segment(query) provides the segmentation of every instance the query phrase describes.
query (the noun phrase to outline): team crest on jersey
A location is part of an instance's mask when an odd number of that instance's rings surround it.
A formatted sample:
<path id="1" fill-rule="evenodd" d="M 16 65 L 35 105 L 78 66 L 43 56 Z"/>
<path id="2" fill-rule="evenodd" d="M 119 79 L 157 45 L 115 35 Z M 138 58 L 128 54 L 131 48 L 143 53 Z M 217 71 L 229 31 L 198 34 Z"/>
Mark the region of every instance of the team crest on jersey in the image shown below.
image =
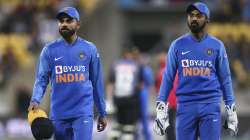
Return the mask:
<path id="1" fill-rule="evenodd" d="M 85 57 L 84 53 L 81 52 L 79 55 L 79 58 L 82 59 Z"/>
<path id="2" fill-rule="evenodd" d="M 206 54 L 209 56 L 211 56 L 213 53 L 213 49 L 209 48 L 206 50 Z"/>

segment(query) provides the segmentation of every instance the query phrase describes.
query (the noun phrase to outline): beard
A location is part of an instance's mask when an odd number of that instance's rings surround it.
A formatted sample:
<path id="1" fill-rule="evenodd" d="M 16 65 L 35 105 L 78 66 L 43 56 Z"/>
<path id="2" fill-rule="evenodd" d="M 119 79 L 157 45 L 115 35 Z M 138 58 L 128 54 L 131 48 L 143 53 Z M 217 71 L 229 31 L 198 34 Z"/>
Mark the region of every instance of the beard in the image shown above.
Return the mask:
<path id="1" fill-rule="evenodd" d="M 202 25 L 197 24 L 199 23 L 197 22 L 192 22 L 190 25 L 188 22 L 188 26 L 192 33 L 198 33 L 202 31 L 203 31 L 204 27 L 205 29 L 206 23 L 205 21 Z"/>
<path id="2" fill-rule="evenodd" d="M 59 32 L 63 38 L 69 38 L 70 37 L 76 33 L 76 31 L 77 30 L 73 29 L 61 28 L 63 29 L 59 29 Z"/>

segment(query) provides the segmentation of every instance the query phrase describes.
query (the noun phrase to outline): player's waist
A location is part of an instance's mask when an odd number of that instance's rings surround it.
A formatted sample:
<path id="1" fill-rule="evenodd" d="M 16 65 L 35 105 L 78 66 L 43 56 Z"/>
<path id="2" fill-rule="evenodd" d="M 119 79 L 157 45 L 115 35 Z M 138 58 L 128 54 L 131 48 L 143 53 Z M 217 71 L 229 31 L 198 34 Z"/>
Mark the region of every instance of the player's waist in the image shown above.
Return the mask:
<path id="1" fill-rule="evenodd" d="M 52 94 L 69 94 L 76 93 L 74 94 L 79 93 L 77 94 L 86 93 L 90 93 L 88 92 L 92 93 L 93 89 L 93 88 L 92 84 L 90 80 L 86 80 L 86 81 L 71 82 L 65 83 L 56 83 L 54 80 L 52 83 Z"/>
<path id="2" fill-rule="evenodd" d="M 214 92 L 191 92 L 187 93 L 189 92 L 183 93 L 176 93 L 177 101 L 177 103 L 211 103 L 220 102 L 221 100 L 221 96 L 222 96 L 220 92 L 216 91 L 212 91 Z"/>
<path id="3" fill-rule="evenodd" d="M 51 119 L 57 120 L 58 119 L 65 119 L 77 117 L 82 116 L 93 116 L 93 101 L 85 101 L 81 103 L 76 105 L 70 104 L 66 104 L 56 105 L 52 103 L 51 104 L 51 108 L 50 115 Z"/>
<path id="4" fill-rule="evenodd" d="M 52 120 L 61 120 L 74 118 L 81 117 L 93 117 L 93 111 L 90 111 L 81 113 L 74 114 L 76 113 L 72 114 L 63 115 L 61 114 L 57 114 L 56 112 L 52 113 L 51 111 L 50 115 L 51 113 L 50 118 Z"/>

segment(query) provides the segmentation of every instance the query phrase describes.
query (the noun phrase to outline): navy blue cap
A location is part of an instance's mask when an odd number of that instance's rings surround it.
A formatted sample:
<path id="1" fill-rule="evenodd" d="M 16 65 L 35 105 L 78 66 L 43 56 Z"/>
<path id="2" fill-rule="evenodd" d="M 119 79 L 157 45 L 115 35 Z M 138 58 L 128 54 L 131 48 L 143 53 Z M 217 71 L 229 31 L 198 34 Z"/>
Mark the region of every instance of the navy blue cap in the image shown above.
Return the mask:
<path id="1" fill-rule="evenodd" d="M 208 6 L 204 3 L 200 2 L 196 2 L 196 3 L 191 4 L 187 7 L 186 12 L 188 13 L 192 11 L 194 9 L 196 9 L 203 14 L 207 16 L 207 18 L 210 18 L 210 12 Z"/>
<path id="2" fill-rule="evenodd" d="M 52 121 L 47 118 L 41 117 L 36 118 L 32 123 L 31 126 L 31 131 L 33 135 L 36 140 L 48 139 L 51 138 L 54 133 L 54 127 L 52 123 Z"/>
<path id="3" fill-rule="evenodd" d="M 65 7 L 61 9 L 58 13 L 56 17 L 57 19 L 61 19 L 59 18 L 64 14 L 65 14 L 72 18 L 78 20 L 76 21 L 80 21 L 80 17 L 78 12 L 76 8 L 72 7 Z"/>

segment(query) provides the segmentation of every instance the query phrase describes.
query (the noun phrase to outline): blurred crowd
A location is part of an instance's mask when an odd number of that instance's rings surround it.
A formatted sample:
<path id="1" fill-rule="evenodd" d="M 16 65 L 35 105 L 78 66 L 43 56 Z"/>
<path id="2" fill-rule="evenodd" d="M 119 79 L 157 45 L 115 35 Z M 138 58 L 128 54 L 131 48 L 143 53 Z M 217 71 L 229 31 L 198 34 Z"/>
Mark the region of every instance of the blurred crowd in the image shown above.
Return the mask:
<path id="1" fill-rule="evenodd" d="M 34 53 L 39 51 L 44 43 L 51 40 L 56 38 L 58 32 L 52 28 L 56 28 L 57 24 L 54 18 L 52 18 L 56 9 L 55 3 L 40 5 L 34 2 L 30 1 L 15 1 L 5 2 L 1 1 L 0 8 L 0 22 L 2 23 L 0 26 L 0 36 L 1 46 L 0 65 L 1 75 L 0 82 L 2 86 L 6 85 L 6 83 L 11 77 L 14 73 L 13 72 L 18 70 L 20 67 L 29 65 L 31 61 L 30 60 Z"/>
<path id="2" fill-rule="evenodd" d="M 250 62 L 248 61 L 250 52 L 250 46 L 249 48 L 250 43 L 250 39 L 246 36 L 244 35 L 240 35 L 240 37 L 238 40 L 233 38 L 233 36 L 229 34 L 228 36 L 227 36 L 223 39 L 229 58 L 231 69 L 233 81 L 235 82 L 234 84 L 235 88 L 241 89 L 245 89 L 249 87 L 250 83 Z"/>
<path id="3" fill-rule="evenodd" d="M 218 21 L 228 22 L 232 21 L 233 22 L 240 22 L 238 21 L 250 22 L 250 0 L 199 0 L 206 3 L 207 3 L 211 9 L 216 10 L 213 13 L 212 18 L 214 18 Z M 181 7 L 186 4 L 189 3 L 197 1 L 198 0 L 118 0 L 120 1 L 120 5 L 125 8 L 129 7 L 131 8 L 135 7 L 136 8 L 142 6 L 153 6 L 171 8 L 174 7 L 178 9 L 178 7 Z M 213 14 L 216 12 L 216 15 Z M 168 7 L 168 5 L 172 5 L 170 6 Z"/>

